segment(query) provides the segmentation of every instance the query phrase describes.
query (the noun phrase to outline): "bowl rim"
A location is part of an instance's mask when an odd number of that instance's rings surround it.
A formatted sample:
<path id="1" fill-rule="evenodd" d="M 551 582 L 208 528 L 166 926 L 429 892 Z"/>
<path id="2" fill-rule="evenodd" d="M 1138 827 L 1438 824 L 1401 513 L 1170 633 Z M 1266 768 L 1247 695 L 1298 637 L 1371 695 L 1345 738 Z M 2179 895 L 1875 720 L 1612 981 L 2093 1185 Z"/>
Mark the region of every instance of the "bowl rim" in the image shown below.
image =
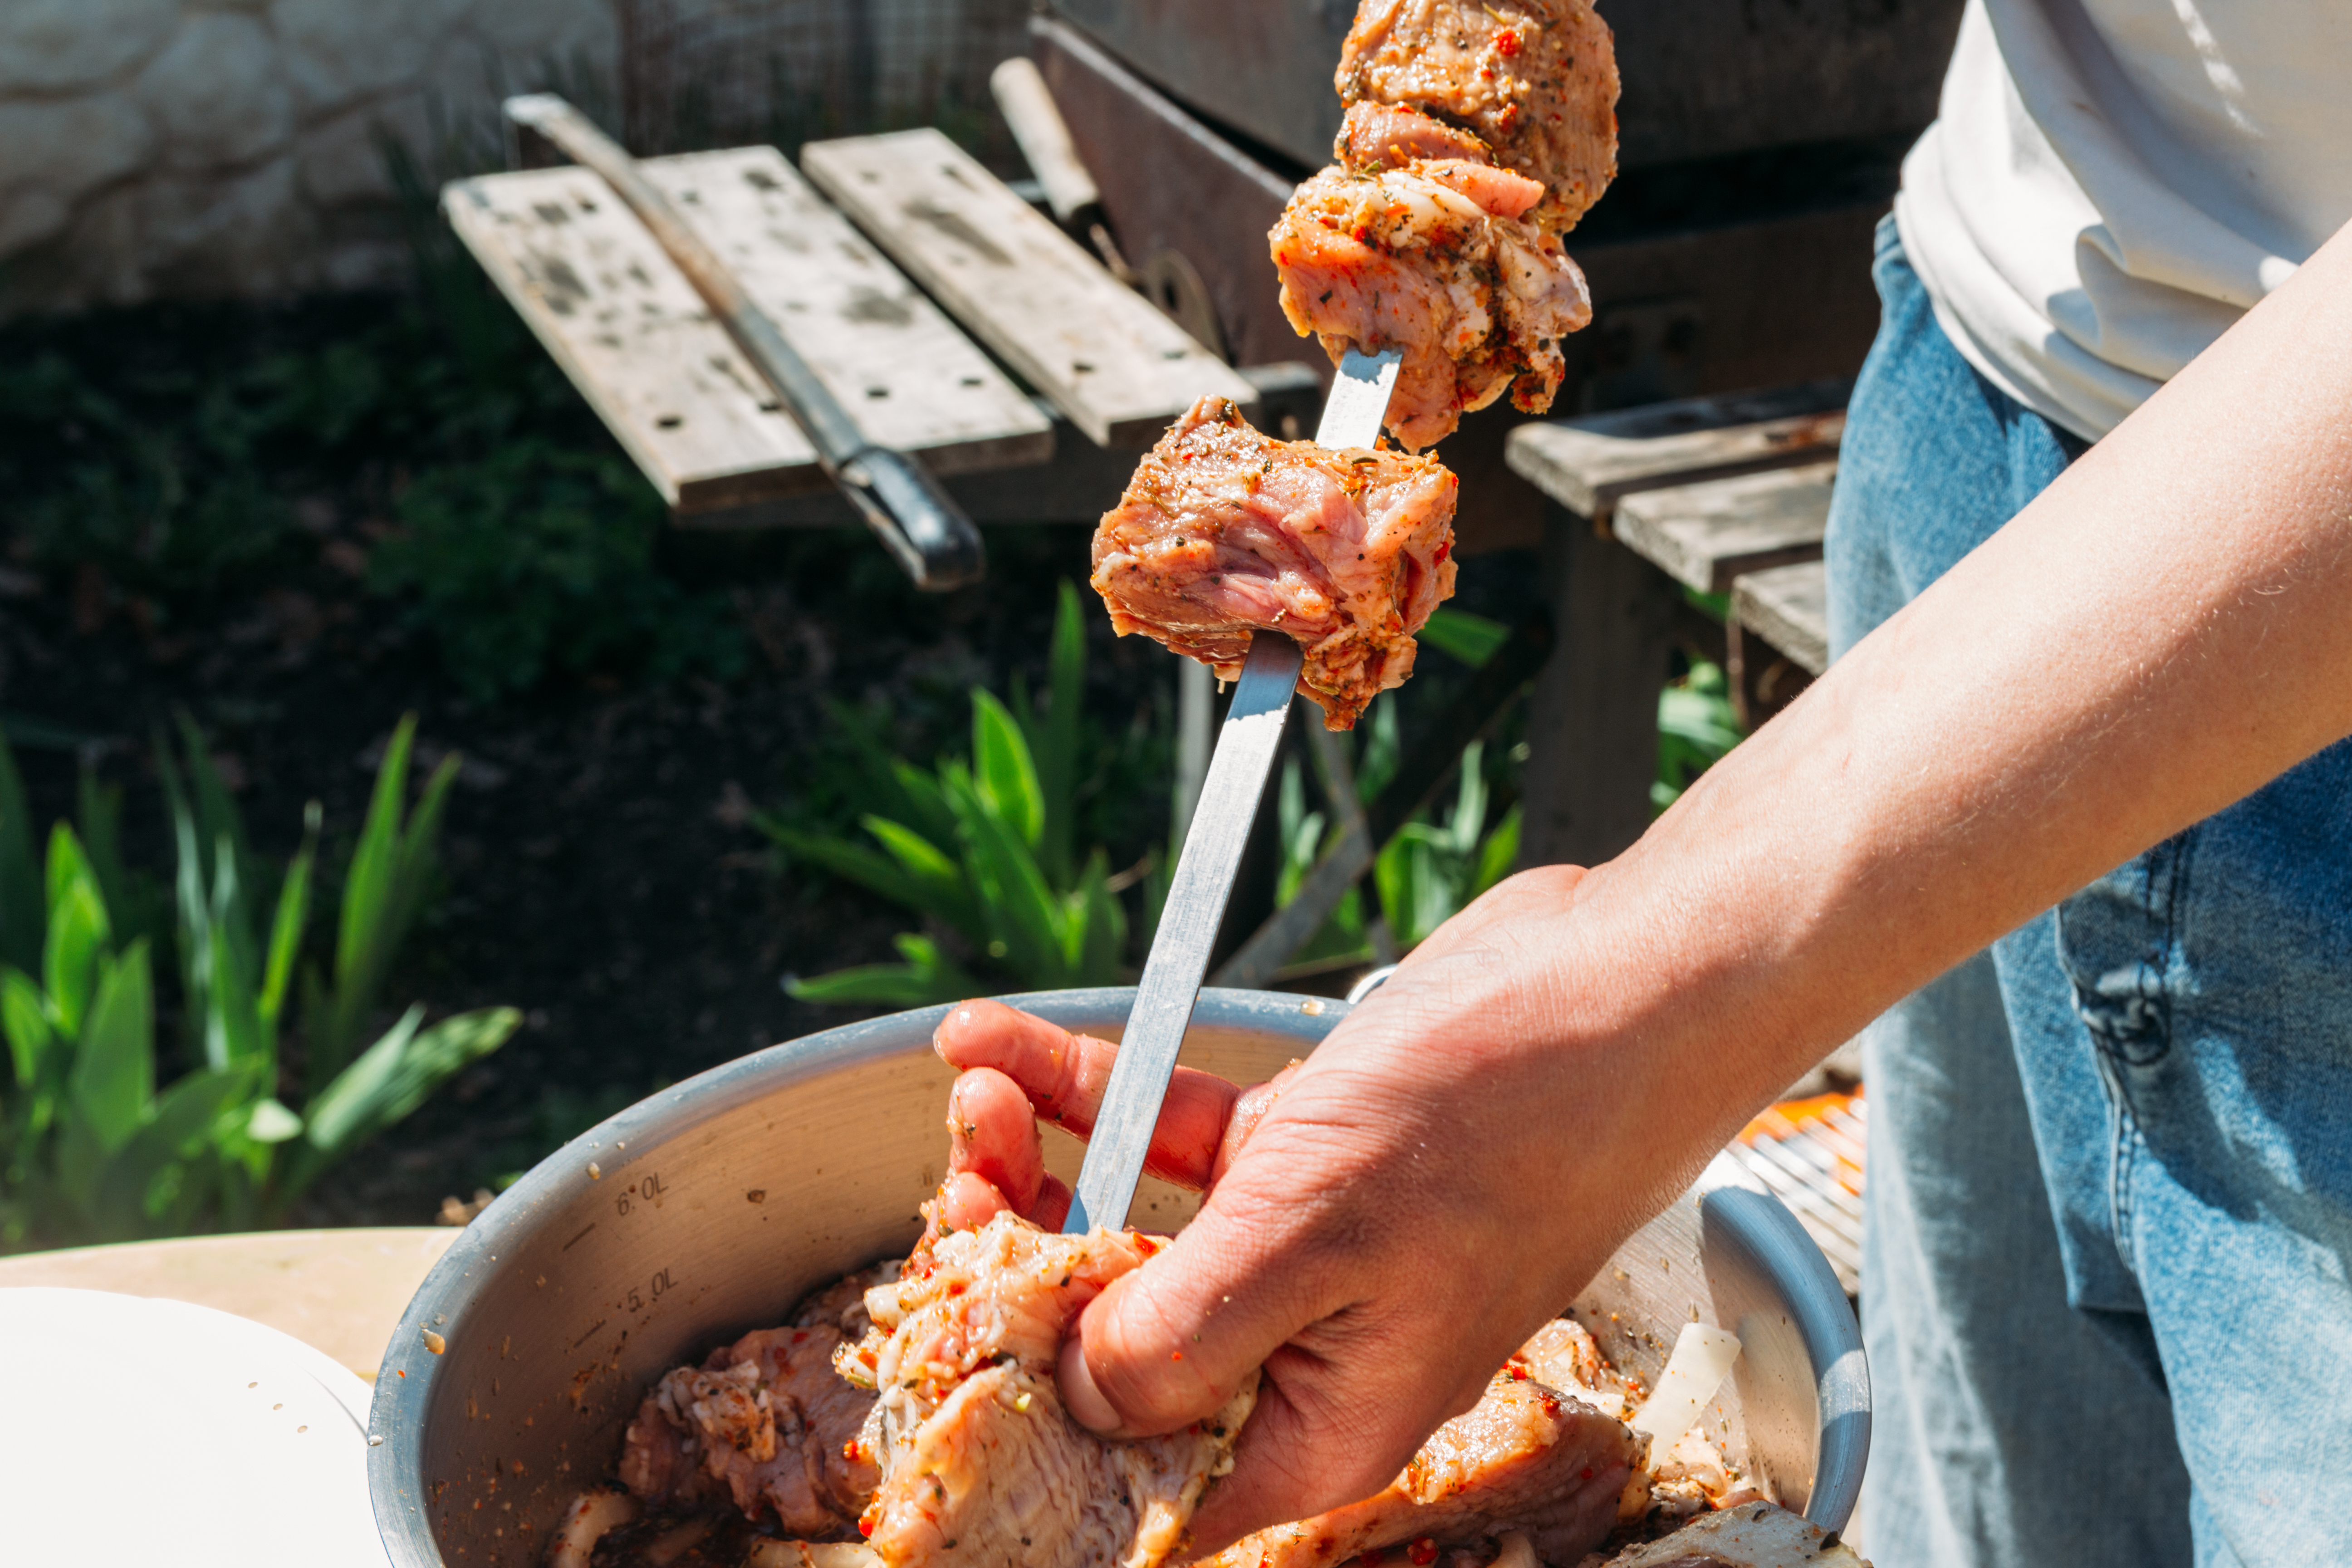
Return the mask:
<path id="1" fill-rule="evenodd" d="M 408 1375 L 394 1375 L 428 1329 L 460 1331 L 478 1279 L 545 1203 L 571 1201 L 593 1179 L 585 1173 L 594 1152 L 611 1144 L 667 1142 L 795 1083 L 851 1068 L 930 1033 L 960 1002 L 885 1015 L 766 1047 L 657 1091 L 586 1131 L 539 1163 L 465 1227 L 420 1284 L 386 1347 L 369 1412 L 367 1459 L 371 1499 L 386 1551 L 400 1568 L 441 1568 L 444 1562 L 420 1501 L 425 1490 L 420 1435 L 435 1390 L 437 1356 L 428 1356 Z M 1843 1530 L 1853 1511 L 1868 1443 L 1871 1400 L 1858 1324 L 1829 1264 L 1790 1211 L 1775 1198 L 1743 1189 L 1721 1189 L 1699 1199 L 1701 1215 L 1783 1285 L 1814 1371 L 1821 1421 L 1820 1450 L 1805 1516 L 1826 1530 Z M 1283 993 L 1203 987 L 1192 1017 L 1192 1028 L 1252 1030 L 1297 1038 L 1303 1057 L 1353 1009 L 1345 1001 Z M 1125 985 L 1012 994 L 995 998 L 1074 1031 L 1117 1034 L 1123 1029 L 1136 990 Z"/>

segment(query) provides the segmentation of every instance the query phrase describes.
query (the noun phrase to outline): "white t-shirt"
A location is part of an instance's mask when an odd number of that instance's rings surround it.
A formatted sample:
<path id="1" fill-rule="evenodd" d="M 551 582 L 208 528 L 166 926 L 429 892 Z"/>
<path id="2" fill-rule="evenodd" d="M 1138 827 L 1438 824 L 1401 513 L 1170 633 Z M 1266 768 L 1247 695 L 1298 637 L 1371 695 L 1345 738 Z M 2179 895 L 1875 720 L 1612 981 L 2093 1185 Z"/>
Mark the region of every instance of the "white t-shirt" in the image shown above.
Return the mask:
<path id="1" fill-rule="evenodd" d="M 2021 403 L 2086 439 L 2105 435 L 2352 217 L 2352 0 L 1969 0 L 1936 121 L 1906 158 L 1895 211 L 1905 245 L 1954 344 L 1986 376 Z"/>

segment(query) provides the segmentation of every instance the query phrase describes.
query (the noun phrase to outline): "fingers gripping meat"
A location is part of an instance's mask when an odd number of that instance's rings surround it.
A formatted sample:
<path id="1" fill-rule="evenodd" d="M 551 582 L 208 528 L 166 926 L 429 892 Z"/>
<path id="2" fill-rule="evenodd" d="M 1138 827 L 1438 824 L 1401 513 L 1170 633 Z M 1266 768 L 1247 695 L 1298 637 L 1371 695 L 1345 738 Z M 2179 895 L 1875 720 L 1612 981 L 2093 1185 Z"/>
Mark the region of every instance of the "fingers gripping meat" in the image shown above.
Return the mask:
<path id="1" fill-rule="evenodd" d="M 899 1281 L 868 1296 L 876 1327 L 840 1363 L 845 1374 L 867 1377 L 879 1393 L 868 1441 L 885 1468 L 881 1485 L 860 1525 L 887 1568 L 1155 1568 L 1176 1550 L 1203 1488 L 1223 1470 L 1258 1388 L 1255 1370 L 1210 1420 L 1162 1437 L 1111 1442 L 1079 1426 L 1061 1405 L 1055 1371 L 1063 1336 L 1080 1310 L 1114 1279 L 1138 1267 L 1156 1244 L 1131 1232 L 1055 1236 L 1006 1211 L 976 1230 L 947 1233 L 912 1260 Z"/>
<path id="2" fill-rule="evenodd" d="M 1094 539 L 1092 585 L 1103 595 L 1120 635 L 1140 632 L 1234 679 L 1257 629 L 1288 634 L 1306 649 L 1300 688 L 1323 706 L 1328 728 L 1348 730 L 1374 696 L 1408 678 L 1416 654 L 1415 634 L 1453 590 L 1452 523 L 1458 482 L 1434 460 L 1370 449 L 1339 450 L 1276 440 L 1250 428 L 1229 401 L 1209 397 L 1195 405 L 1143 459 L 1118 506 L 1103 518 Z"/>
<path id="3" fill-rule="evenodd" d="M 1549 230 L 1567 230 L 1596 201 L 1614 176 L 1618 78 L 1610 30 L 1585 0 L 1362 0 L 1335 79 L 1343 103 L 1408 107 L 1475 132 L 1493 152 L 1494 161 L 1548 187 L 1535 218 Z"/>
<path id="4" fill-rule="evenodd" d="M 1533 413 L 1547 408 L 1566 371 L 1559 341 L 1591 321 L 1591 304 L 1583 276 L 1555 237 L 1519 217 L 1537 192 L 1525 178 L 1471 160 L 1448 158 L 1368 173 L 1327 168 L 1297 189 L 1270 238 L 1286 313 L 1299 332 L 1318 336 L 1336 363 L 1351 344 L 1370 352 L 1400 347 L 1405 359 L 1388 412 L 1388 426 L 1409 448 L 1423 449 L 1452 432 L 1463 413 L 1488 405 L 1510 389 L 1516 405 Z"/>

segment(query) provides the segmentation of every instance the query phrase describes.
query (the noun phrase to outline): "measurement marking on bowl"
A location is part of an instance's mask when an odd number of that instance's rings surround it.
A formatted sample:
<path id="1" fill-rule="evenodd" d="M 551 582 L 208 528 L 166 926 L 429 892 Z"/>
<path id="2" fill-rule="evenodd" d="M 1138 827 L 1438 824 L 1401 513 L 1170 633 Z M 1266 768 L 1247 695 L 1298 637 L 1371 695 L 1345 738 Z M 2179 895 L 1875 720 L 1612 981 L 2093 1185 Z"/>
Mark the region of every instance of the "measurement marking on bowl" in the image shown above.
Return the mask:
<path id="1" fill-rule="evenodd" d="M 601 1318 L 571 1343 L 570 1349 L 576 1350 L 589 1339 L 597 1333 L 610 1320 Z"/>
<path id="2" fill-rule="evenodd" d="M 590 1224 L 583 1228 L 565 1243 L 561 1250 L 567 1251 L 594 1229 L 598 1222 L 590 1222 Z"/>
<path id="3" fill-rule="evenodd" d="M 632 1286 L 627 1289 L 624 1305 L 625 1310 L 635 1312 L 644 1310 L 647 1300 L 657 1301 L 664 1294 L 676 1288 L 669 1268 L 666 1267 L 655 1274 L 645 1288 L 646 1295 L 642 1297 L 638 1287 Z"/>
<path id="4" fill-rule="evenodd" d="M 615 1197 L 616 1213 L 623 1217 L 628 1215 L 636 1203 L 642 1202 L 659 1206 L 662 1199 L 668 1195 L 656 1171 L 621 1191 Z"/>

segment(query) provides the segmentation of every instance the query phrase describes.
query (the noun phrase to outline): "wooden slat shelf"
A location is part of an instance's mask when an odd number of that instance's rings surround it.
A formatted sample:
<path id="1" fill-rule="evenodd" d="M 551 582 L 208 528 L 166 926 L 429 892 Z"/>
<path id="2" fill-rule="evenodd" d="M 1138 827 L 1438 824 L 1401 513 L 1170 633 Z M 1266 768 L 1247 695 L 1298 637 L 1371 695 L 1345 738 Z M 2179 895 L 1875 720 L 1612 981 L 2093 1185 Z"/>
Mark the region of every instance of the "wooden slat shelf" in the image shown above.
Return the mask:
<path id="1" fill-rule="evenodd" d="M 1783 388 L 1666 402 L 1617 412 L 1521 426 L 1511 432 L 1506 451 L 1510 467 L 1568 510 L 1604 523 L 1624 498 L 1644 491 L 1832 458 L 1843 430 L 1843 405 L 1852 383 L 1838 379 Z"/>
<path id="2" fill-rule="evenodd" d="M 1256 399 L 1251 384 L 1103 268 L 1099 262 L 936 130 L 921 130 L 808 144 L 802 153 L 807 176 L 977 338 L 1099 446 L 1137 448 L 1156 440 L 1172 420 L 1203 395 L 1223 395 L 1249 409 Z"/>
<path id="3" fill-rule="evenodd" d="M 669 503 L 682 516 L 740 507 L 825 487 L 813 449 L 644 226 L 588 171 L 568 166 L 478 177 L 449 185 L 442 202 L 455 230 Z M 1052 421 L 945 315 L 820 197 L 773 147 L 751 147 L 643 161 L 644 171 L 677 204 L 876 442 L 919 454 L 937 472 L 958 473 L 1045 463 L 1054 454 Z"/>
<path id="4" fill-rule="evenodd" d="M 1682 485 L 1629 495 L 1618 504 L 1611 527 L 1618 539 L 1679 581 L 1703 593 L 1726 593 L 1742 574 L 1820 557 L 1836 463 L 1832 459 L 1779 470 Z"/>
<path id="5" fill-rule="evenodd" d="M 1818 561 L 1741 575 L 1732 585 L 1732 608 L 1741 624 L 1815 676 L 1824 673 L 1829 663 L 1825 565 Z"/>

